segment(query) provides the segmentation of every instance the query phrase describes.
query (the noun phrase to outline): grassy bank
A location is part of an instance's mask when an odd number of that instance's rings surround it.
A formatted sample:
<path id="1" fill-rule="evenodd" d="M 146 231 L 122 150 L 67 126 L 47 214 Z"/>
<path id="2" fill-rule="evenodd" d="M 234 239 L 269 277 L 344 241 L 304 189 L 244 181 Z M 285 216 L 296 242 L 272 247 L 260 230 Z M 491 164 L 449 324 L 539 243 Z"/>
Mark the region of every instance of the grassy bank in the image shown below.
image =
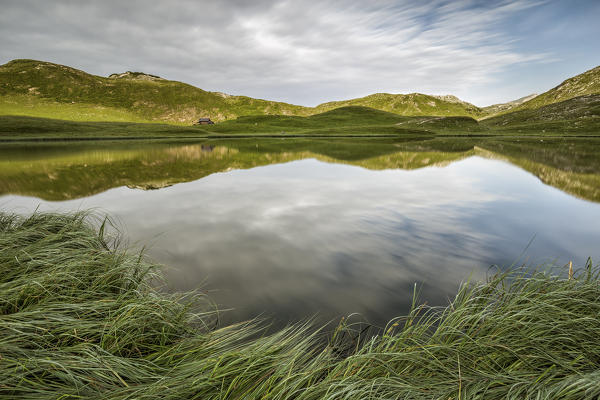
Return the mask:
<path id="1" fill-rule="evenodd" d="M 432 133 L 418 127 L 404 127 L 398 124 L 409 119 L 395 114 L 364 107 L 347 107 L 307 117 L 275 115 L 265 116 L 264 115 L 243 117 L 213 125 L 193 126 L 182 126 L 152 123 L 114 122 L 87 122 L 16 116 L 0 116 L 0 140 L 64 139 L 159 138 L 223 137 L 266 136 L 286 137 L 299 136 L 318 136 L 322 137 L 343 136 L 399 136 L 432 135 Z"/>
<path id="2" fill-rule="evenodd" d="M 205 136 L 209 133 L 196 126 L 186 126 L 188 127 L 154 123 L 114 122 L 83 122 L 44 118 L 17 116 L 0 116 L 0 140 L 6 139 L 33 140 L 56 139 L 64 140 L 75 139 L 103 139 L 134 138 L 149 139 L 153 138 L 196 137 Z"/>
<path id="3" fill-rule="evenodd" d="M 545 273 L 515 271 L 490 277 L 486 283 L 464 285 L 446 309 L 415 308 L 409 316 L 397 319 L 376 335 L 359 334 L 343 324 L 323 342 L 324 334 L 302 325 L 269 334 L 254 322 L 224 327 L 216 326 L 216 314 L 203 297 L 195 294 L 171 295 L 154 290 L 160 270 L 138 254 L 119 248 L 102 228 L 93 228 L 85 214 L 63 215 L 39 214 L 26 218 L 0 213 L 0 398 L 58 399 L 79 398 L 125 399 L 484 399 L 515 398 L 590 399 L 600 396 L 600 270 L 590 263 L 570 280 Z"/>
<path id="4" fill-rule="evenodd" d="M 504 116 L 478 122 L 470 117 L 407 117 L 363 107 L 347 107 L 307 117 L 277 115 L 261 116 L 246 116 L 212 125 L 196 126 L 184 126 L 159 123 L 73 121 L 22 116 L 0 116 L 0 141 L 55 140 L 102 140 L 127 139 L 196 138 L 275 137 L 279 138 L 300 137 L 421 137 L 425 136 L 488 137 L 498 136 L 513 137 L 596 137 L 600 136 L 600 119 L 597 114 L 580 118 L 540 119 L 530 111 L 517 113 L 513 122 L 507 123 Z"/>

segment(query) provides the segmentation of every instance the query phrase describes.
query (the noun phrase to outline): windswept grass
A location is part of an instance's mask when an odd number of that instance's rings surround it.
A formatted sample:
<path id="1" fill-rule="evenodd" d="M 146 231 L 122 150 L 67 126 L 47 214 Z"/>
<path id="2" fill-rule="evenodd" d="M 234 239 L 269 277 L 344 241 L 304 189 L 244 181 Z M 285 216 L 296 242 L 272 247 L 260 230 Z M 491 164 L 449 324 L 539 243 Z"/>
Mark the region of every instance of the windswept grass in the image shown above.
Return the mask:
<path id="1" fill-rule="evenodd" d="M 302 324 L 269 335 L 255 322 L 215 328 L 216 314 L 198 294 L 171 295 L 155 290 L 160 271 L 138 254 L 126 251 L 104 233 L 106 224 L 97 220 L 94 229 L 87 214 L 36 214 L 28 218 L 0 213 L 0 398 L 49 399 L 87 398 L 104 399 L 544 399 L 588 399 L 600 397 L 600 270 L 589 262 L 585 268 L 576 270 L 573 279 L 544 272 L 517 270 L 491 276 L 487 282 L 464 284 L 448 308 L 434 309 L 416 305 L 410 315 L 391 322 L 384 330 L 375 334 L 359 333 L 343 323 L 324 341 L 316 330 Z"/>

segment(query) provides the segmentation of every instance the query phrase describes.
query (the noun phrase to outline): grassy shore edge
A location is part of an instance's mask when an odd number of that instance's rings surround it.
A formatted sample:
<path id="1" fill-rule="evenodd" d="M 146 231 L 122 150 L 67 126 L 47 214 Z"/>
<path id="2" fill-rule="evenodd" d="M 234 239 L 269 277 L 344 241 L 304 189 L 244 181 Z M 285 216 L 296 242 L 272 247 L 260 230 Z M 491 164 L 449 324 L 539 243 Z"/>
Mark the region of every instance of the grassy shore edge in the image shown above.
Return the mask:
<path id="1" fill-rule="evenodd" d="M 343 323 L 322 342 L 323 333 L 302 323 L 268 335 L 260 323 L 250 322 L 215 328 L 215 311 L 199 293 L 167 294 L 157 290 L 155 284 L 160 277 L 160 267 L 119 245 L 118 236 L 106 235 L 108 221 L 86 213 L 62 214 L 39 213 L 25 217 L 0 212 L 0 398 L 54 399 L 59 398 L 148 399 L 467 399 L 531 398 L 584 399 L 600 397 L 600 269 L 589 262 L 571 277 L 546 271 L 519 269 L 493 275 L 485 282 L 464 284 L 448 308 L 438 309 L 415 305 L 410 315 L 395 319 L 378 335 L 362 335 Z"/>

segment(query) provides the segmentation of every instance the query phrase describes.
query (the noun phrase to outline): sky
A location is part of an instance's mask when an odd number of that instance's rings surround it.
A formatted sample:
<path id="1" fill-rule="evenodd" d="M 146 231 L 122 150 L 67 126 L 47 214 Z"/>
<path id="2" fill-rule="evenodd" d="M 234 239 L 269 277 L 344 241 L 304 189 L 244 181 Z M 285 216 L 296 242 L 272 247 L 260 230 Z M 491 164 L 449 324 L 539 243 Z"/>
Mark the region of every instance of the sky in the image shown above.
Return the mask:
<path id="1" fill-rule="evenodd" d="M 103 77 L 115 72 L 138 71 L 188 83 L 203 89 L 310 106 L 329 101 L 360 97 L 374 93 L 402 93 L 451 94 L 479 106 L 509 101 L 534 93 L 542 93 L 568 78 L 600 65 L 600 0 L 432 0 L 428 1 L 390 0 L 168 0 L 0 0 L 0 64 L 19 58 L 37 59 L 71 66 Z"/>

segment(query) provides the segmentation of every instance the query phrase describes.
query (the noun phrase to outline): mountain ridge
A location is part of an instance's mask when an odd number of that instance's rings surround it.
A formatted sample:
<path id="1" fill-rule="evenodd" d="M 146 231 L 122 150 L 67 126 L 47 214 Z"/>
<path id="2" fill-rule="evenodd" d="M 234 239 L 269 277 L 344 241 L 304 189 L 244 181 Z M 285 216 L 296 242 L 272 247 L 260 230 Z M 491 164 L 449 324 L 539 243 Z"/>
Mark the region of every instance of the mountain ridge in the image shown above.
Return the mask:
<path id="1" fill-rule="evenodd" d="M 402 94 L 376 93 L 364 97 L 346 100 L 335 101 L 323 103 L 314 108 L 320 112 L 328 111 L 335 108 L 350 106 L 363 106 L 394 113 L 404 116 L 434 116 L 438 117 L 449 116 L 463 116 L 478 117 L 483 115 L 482 110 L 470 103 L 463 101 L 452 95 L 438 96 L 416 93 Z"/>
<path id="2" fill-rule="evenodd" d="M 185 83 L 161 78 L 154 78 L 151 74 L 127 72 L 106 77 L 89 74 L 83 71 L 63 65 L 34 60 L 14 60 L 0 67 L 0 113 L 65 119 L 70 120 L 147 122 L 165 122 L 190 125 L 199 117 L 210 116 L 216 121 L 230 119 L 249 114 L 261 114 L 306 115 L 305 107 L 242 96 L 225 96 L 204 90 Z"/>
<path id="3" fill-rule="evenodd" d="M 148 73 L 127 71 L 123 73 L 114 73 L 106 77 L 91 74 L 68 66 L 36 60 L 21 59 L 10 61 L 0 67 L 0 114 L 9 114 L 42 117 L 55 117 L 68 120 L 154 122 L 165 122 L 179 124 L 191 124 L 198 118 L 207 116 L 218 122 L 246 115 L 286 115 L 307 116 L 317 114 L 348 105 L 364 106 L 408 116 L 445 116 L 456 115 L 477 117 L 481 115 L 480 109 L 451 95 L 433 96 L 418 93 L 400 94 L 378 93 L 360 98 L 321 104 L 315 107 L 307 107 L 291 104 L 223 93 L 206 91 L 186 83 L 170 80 Z"/>
<path id="4" fill-rule="evenodd" d="M 586 95 L 600 94 L 600 65 L 593 68 L 582 73 L 569 78 L 565 80 L 553 88 L 515 107 L 512 111 L 517 111 L 527 109 L 536 109 L 548 105 L 560 102 L 574 98 Z"/>
<path id="5" fill-rule="evenodd" d="M 37 60 L 17 59 L 0 66 L 0 115 L 10 115 L 60 119 L 75 121 L 99 121 L 165 123 L 180 125 L 190 125 L 201 117 L 209 117 L 216 122 L 234 120 L 239 117 L 253 115 L 307 116 L 319 114 L 343 107 L 367 107 L 407 117 L 468 117 L 483 121 L 505 115 L 502 125 L 509 119 L 522 120 L 557 120 L 549 111 L 562 115 L 573 115 L 571 111 L 544 107 L 554 104 L 563 104 L 570 107 L 576 104 L 568 100 L 579 97 L 600 94 L 600 66 L 570 78 L 544 93 L 481 108 L 451 95 L 430 95 L 418 93 L 401 94 L 377 93 L 359 98 L 327 102 L 311 107 L 204 90 L 186 83 L 167 79 L 149 73 L 129 71 L 111 74 L 107 77 L 90 74 L 82 70 L 63 65 Z M 596 108 L 596 100 L 586 98 L 575 105 L 579 108 L 588 104 Z M 538 118 L 533 115 L 532 110 L 542 109 Z"/>

